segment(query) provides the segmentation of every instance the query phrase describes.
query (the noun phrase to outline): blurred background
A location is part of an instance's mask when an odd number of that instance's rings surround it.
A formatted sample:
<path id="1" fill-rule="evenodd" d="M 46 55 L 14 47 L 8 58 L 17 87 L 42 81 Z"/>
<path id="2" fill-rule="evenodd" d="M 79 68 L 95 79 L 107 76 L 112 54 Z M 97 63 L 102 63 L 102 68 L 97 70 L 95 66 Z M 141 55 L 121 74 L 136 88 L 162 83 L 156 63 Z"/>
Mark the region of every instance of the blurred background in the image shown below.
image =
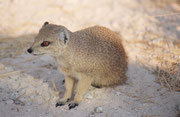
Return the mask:
<path id="1" fill-rule="evenodd" d="M 32 41 L 33 36 L 31 35 L 38 33 L 38 31 L 41 27 L 44 22 L 46 21 L 57 24 L 66 26 L 69 30 L 74 31 L 91 26 L 96 25 L 101 25 L 105 26 L 118 33 L 121 33 L 123 37 L 127 40 L 153 40 L 157 41 L 168 40 L 174 41 L 180 38 L 179 14 L 172 14 L 174 13 L 178 13 L 180 10 L 179 0 L 175 0 L 118 0 L 56 0 L 40 1 L 34 0 L 0 0 L 0 15 L 1 13 L 0 22 L 0 40 L 1 42 L 9 40 L 9 38 L 15 38 L 21 41 L 18 45 L 20 46 L 24 46 L 24 43 L 27 42 Z M 1 53 L 0 57 L 7 56 L 2 54 L 3 48 L 0 48 Z M 177 46 L 180 43 L 175 42 Z M 8 54 L 7 52 L 4 54 Z"/>
<path id="2" fill-rule="evenodd" d="M 23 0 L 0 0 L 0 15 L 1 13 L 0 22 L 1 20 L 0 29 L 0 36 L 3 37 L 14 36 L 18 36 L 28 34 L 37 33 L 40 27 L 42 26 L 43 22 L 48 21 L 56 24 L 63 25 L 67 27 L 73 31 L 90 26 L 95 25 L 101 25 L 106 26 L 110 28 L 115 31 L 119 32 L 128 31 L 129 35 L 132 33 L 132 25 L 134 25 L 134 32 L 138 33 L 143 32 L 145 28 L 149 28 L 149 30 L 152 28 L 151 23 L 158 23 L 158 21 L 161 20 L 159 23 L 162 23 L 164 27 L 169 27 L 170 31 L 172 27 L 176 32 L 175 28 L 179 29 L 179 27 L 174 24 L 178 22 L 179 15 L 163 16 L 155 17 L 161 15 L 165 15 L 171 13 L 177 12 L 180 10 L 179 5 L 179 1 L 177 0 L 126 0 L 82 0 L 50 0 L 46 1 L 28 0 L 29 1 Z M 128 30 L 125 29 L 128 28 Z"/>

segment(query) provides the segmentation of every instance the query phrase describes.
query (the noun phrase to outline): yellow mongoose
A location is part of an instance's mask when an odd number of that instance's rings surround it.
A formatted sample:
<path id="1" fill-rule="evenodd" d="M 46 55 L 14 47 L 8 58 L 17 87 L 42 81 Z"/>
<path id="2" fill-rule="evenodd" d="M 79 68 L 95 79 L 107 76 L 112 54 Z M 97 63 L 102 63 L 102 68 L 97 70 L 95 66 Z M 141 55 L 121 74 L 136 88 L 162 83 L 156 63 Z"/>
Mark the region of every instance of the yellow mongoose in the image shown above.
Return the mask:
<path id="1" fill-rule="evenodd" d="M 48 54 L 54 57 L 57 62 L 59 69 L 64 73 L 65 79 L 65 86 L 66 90 L 64 95 L 62 99 L 57 102 L 56 106 L 61 106 L 65 104 L 71 97 L 75 87 L 75 96 L 73 101 L 69 105 L 69 109 L 76 107 L 83 99 L 83 95 L 90 85 L 99 87 L 116 85 L 124 83 L 126 79 L 127 63 L 127 57 L 125 51 L 121 42 L 121 38 L 114 33 L 110 30 L 104 27 L 98 26 L 90 27 L 79 31 L 73 32 L 70 31 L 66 28 L 64 26 L 52 24 L 45 22 L 41 29 L 40 29 L 39 33 L 36 37 L 32 47 L 27 50 L 30 53 L 34 55 L 39 55 Z"/>

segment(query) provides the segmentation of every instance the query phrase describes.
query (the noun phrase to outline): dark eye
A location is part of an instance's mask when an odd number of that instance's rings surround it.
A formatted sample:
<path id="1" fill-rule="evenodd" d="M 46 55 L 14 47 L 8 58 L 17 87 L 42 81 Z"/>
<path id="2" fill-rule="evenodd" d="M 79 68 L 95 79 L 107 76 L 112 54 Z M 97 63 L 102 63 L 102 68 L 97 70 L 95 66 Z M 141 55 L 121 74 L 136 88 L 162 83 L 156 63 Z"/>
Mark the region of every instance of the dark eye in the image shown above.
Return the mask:
<path id="1" fill-rule="evenodd" d="M 43 41 L 45 42 L 41 43 L 41 47 L 45 47 L 49 45 L 51 43 L 48 41 Z"/>

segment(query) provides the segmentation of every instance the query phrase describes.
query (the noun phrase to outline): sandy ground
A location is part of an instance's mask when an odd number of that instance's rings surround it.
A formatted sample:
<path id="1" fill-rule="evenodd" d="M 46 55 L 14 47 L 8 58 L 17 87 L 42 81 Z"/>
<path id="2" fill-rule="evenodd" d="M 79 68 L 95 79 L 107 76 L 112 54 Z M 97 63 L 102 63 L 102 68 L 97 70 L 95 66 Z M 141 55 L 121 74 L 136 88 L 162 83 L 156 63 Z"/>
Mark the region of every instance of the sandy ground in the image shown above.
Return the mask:
<path id="1" fill-rule="evenodd" d="M 176 15 L 158 16 L 161 14 L 167 14 L 180 11 L 180 7 L 177 3 L 173 2 L 168 3 L 164 2 L 155 4 L 148 0 L 94 0 L 65 0 L 59 1 L 51 0 L 47 1 L 35 0 L 31 0 L 27 1 L 23 0 L 7 0 L 5 1 L 0 1 L 0 12 L 1 16 L 0 33 L 0 111 L 0 117 L 174 117 L 180 110 L 180 93 L 176 91 L 171 91 L 158 83 L 157 84 L 156 76 L 149 71 L 146 67 L 154 69 L 158 65 L 158 61 L 151 61 L 151 56 L 156 56 L 156 53 L 162 53 L 172 54 L 172 50 L 178 53 L 180 50 L 180 44 L 179 40 L 180 36 L 180 29 L 179 25 L 180 21 L 180 16 Z M 120 32 L 123 37 L 123 43 L 129 58 L 128 73 L 127 71 L 128 80 L 126 84 L 112 88 L 103 88 L 99 89 L 90 87 L 82 103 L 75 109 L 69 110 L 67 105 L 56 108 L 55 104 L 58 98 L 62 96 L 64 91 L 64 86 L 62 82 L 64 78 L 63 74 L 58 70 L 54 59 L 49 56 L 39 56 L 35 57 L 26 53 L 26 49 L 30 46 L 33 41 L 34 36 L 45 21 L 63 25 L 73 31 L 93 25 L 102 25 L 107 27 L 119 34 Z M 152 53 L 144 53 L 150 47 L 146 44 L 154 44 Z M 173 60 L 179 60 L 180 58 L 179 54 L 175 54 Z M 138 43 L 143 41 L 147 43 Z M 98 108 L 100 112 L 95 109 Z"/>

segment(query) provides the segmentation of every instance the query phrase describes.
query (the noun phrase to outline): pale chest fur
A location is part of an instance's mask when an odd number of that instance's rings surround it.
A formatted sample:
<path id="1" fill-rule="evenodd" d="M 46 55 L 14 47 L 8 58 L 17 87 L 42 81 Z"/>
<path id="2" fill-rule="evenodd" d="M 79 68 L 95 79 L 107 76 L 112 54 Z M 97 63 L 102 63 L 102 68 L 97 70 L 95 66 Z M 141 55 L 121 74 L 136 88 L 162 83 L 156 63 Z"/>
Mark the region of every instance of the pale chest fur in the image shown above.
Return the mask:
<path id="1" fill-rule="evenodd" d="M 71 71 L 71 67 L 68 62 L 65 58 L 61 56 L 57 56 L 56 58 L 55 56 L 55 59 L 59 69 L 63 72 L 70 72 Z"/>
<path id="2" fill-rule="evenodd" d="M 82 74 L 78 72 L 75 71 L 77 70 L 74 70 L 72 65 L 68 64 L 70 63 L 62 57 L 55 57 L 56 63 L 57 61 L 58 68 L 62 73 L 63 71 L 63 73 L 65 76 L 75 78 L 77 80 L 79 80 L 80 77 L 78 77 Z"/>

